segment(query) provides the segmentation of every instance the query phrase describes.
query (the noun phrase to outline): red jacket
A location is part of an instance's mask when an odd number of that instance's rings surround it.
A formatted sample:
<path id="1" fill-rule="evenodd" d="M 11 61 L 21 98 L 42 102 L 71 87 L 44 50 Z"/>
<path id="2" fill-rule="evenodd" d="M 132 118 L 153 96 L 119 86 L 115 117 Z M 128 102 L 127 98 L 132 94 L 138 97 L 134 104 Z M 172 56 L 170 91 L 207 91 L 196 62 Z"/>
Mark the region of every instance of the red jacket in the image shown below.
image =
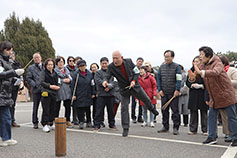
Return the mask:
<path id="1" fill-rule="evenodd" d="M 139 76 L 138 82 L 139 82 L 141 86 L 144 90 L 148 96 L 151 100 L 152 104 L 156 104 L 157 102 L 157 100 L 152 98 L 154 97 L 152 96 L 157 96 L 157 84 L 155 78 L 149 73 L 148 73 L 144 76 L 146 77 L 143 77 Z M 145 104 L 141 101 L 140 100 L 140 105 L 144 105 Z"/>

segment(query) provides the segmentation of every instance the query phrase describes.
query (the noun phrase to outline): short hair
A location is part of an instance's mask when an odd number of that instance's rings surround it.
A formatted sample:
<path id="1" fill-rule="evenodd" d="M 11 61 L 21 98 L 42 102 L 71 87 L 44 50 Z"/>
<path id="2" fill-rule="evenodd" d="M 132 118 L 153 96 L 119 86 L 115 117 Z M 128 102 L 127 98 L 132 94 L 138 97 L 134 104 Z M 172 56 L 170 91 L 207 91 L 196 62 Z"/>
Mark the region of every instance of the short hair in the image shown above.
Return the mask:
<path id="1" fill-rule="evenodd" d="M 73 56 L 69 56 L 67 59 L 67 64 L 69 64 L 69 61 L 72 57 L 74 62 L 75 62 L 75 58 Z"/>
<path id="2" fill-rule="evenodd" d="M 212 48 L 206 46 L 202 46 L 204 47 L 199 48 L 199 52 L 203 51 L 205 55 L 205 57 L 211 57 L 209 58 L 213 57 L 214 52 L 213 52 Z"/>
<path id="3" fill-rule="evenodd" d="M 1 53 L 2 52 L 6 49 L 6 50 L 10 50 L 10 49 L 14 48 L 12 43 L 8 41 L 3 41 L 2 43 L 1 41 L 0 48 Z"/>
<path id="4" fill-rule="evenodd" d="M 90 65 L 90 69 L 92 72 L 92 65 L 96 65 L 99 70 L 99 65 L 97 63 L 93 63 Z"/>
<path id="5" fill-rule="evenodd" d="M 144 61 L 145 60 L 141 57 L 138 57 L 136 61 L 140 60 Z"/>
<path id="6" fill-rule="evenodd" d="M 56 66 L 61 59 L 62 59 L 65 65 L 65 61 L 64 57 L 60 56 L 58 56 L 55 60 Z"/>
<path id="7" fill-rule="evenodd" d="M 110 60 L 106 57 L 103 57 L 100 59 L 100 63 L 104 61 L 110 62 L 108 61 Z"/>
<path id="8" fill-rule="evenodd" d="M 49 61 L 52 61 L 55 69 L 55 61 L 51 58 L 49 58 L 45 60 L 44 65 L 45 69 L 48 69 L 46 68 L 47 66 Z"/>
<path id="9" fill-rule="evenodd" d="M 79 59 L 82 60 L 82 57 L 77 56 L 75 59 L 75 61 Z"/>
<path id="10" fill-rule="evenodd" d="M 166 53 L 170 52 L 171 53 L 171 57 L 174 57 L 175 55 L 174 51 L 170 50 L 166 50 L 164 53 L 164 57 Z"/>
<path id="11" fill-rule="evenodd" d="M 222 55 L 219 57 L 223 64 L 225 66 L 229 65 L 229 60 L 226 56 Z"/>
<path id="12" fill-rule="evenodd" d="M 196 61 L 195 60 L 195 59 L 199 59 L 200 61 L 200 56 L 196 56 L 196 58 L 195 56 L 192 62 Z"/>
<path id="13" fill-rule="evenodd" d="M 144 69 L 145 71 L 146 73 L 147 71 L 147 67 L 145 66 L 141 66 L 140 69 Z"/>

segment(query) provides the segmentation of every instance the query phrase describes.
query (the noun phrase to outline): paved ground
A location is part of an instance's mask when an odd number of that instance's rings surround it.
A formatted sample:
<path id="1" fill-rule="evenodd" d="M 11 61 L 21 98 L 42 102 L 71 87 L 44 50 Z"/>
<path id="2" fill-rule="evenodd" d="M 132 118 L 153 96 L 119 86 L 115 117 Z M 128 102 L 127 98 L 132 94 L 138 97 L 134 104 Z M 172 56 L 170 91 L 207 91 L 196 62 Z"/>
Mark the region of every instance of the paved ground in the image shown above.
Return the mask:
<path id="1" fill-rule="evenodd" d="M 93 130 L 88 128 L 80 131 L 78 128 L 67 129 L 67 157 L 93 158 L 98 157 L 102 158 L 107 157 L 119 158 L 121 157 L 132 158 L 136 157 L 163 158 L 181 158 L 185 157 L 190 158 L 221 158 L 219 157 L 228 158 L 237 158 L 236 151 L 237 153 L 237 148 L 229 147 L 230 144 L 224 142 L 224 136 L 221 131 L 221 127 L 218 127 L 218 136 L 219 136 L 217 145 L 203 145 L 200 143 L 207 138 L 200 133 L 193 136 L 187 135 L 188 129 L 189 128 L 181 126 L 179 136 L 174 136 L 171 129 L 170 133 L 158 134 L 157 131 L 161 127 L 161 116 L 159 116 L 158 121 L 155 128 L 147 127 L 141 127 L 141 124 L 131 124 L 129 137 L 125 138 L 121 136 L 122 130 L 120 123 L 120 111 L 116 118 L 116 124 L 119 130 L 117 131 L 112 131 L 107 128 L 103 128 L 100 132 L 94 134 Z M 43 133 L 42 128 L 36 130 L 32 128 L 31 119 L 32 103 L 18 103 L 16 110 L 16 115 L 17 123 L 21 124 L 21 128 L 12 128 L 13 138 L 19 143 L 15 146 L 0 148 L 0 158 L 23 158 L 44 157 L 46 158 L 51 157 L 55 157 L 54 135 L 54 131 L 47 133 Z M 63 116 L 64 110 L 62 105 L 61 114 L 59 115 Z M 40 110 L 40 116 L 41 114 L 41 108 Z"/>

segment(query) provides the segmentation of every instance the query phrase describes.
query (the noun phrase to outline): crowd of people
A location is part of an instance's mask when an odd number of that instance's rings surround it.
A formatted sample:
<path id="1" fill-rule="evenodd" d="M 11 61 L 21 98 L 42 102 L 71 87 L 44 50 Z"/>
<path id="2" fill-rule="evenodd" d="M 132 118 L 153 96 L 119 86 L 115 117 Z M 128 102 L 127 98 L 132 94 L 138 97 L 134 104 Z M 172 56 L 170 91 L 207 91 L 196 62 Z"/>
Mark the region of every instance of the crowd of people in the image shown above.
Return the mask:
<path id="1" fill-rule="evenodd" d="M 115 118 L 119 104 L 121 107 L 121 122 L 123 130 L 122 134 L 123 138 L 128 136 L 130 126 L 129 105 L 131 102 L 131 118 L 133 123 L 141 122 L 141 127 L 151 126 L 154 129 L 158 113 L 156 106 L 158 97 L 161 99 L 162 127 L 156 132 L 161 133 L 168 132 L 170 128 L 169 122 L 170 108 L 172 112 L 173 130 L 173 135 L 178 135 L 182 116 L 184 127 L 189 126 L 189 135 L 196 135 L 198 130 L 199 110 L 201 119 L 201 131 L 207 138 L 202 144 L 213 144 L 217 143 L 217 116 L 219 112 L 222 116 L 223 132 L 226 137 L 225 142 L 232 142 L 231 146 L 237 146 L 237 112 L 236 108 L 237 96 L 237 71 L 235 67 L 230 67 L 228 59 L 225 56 L 217 57 L 210 47 L 202 47 L 199 49 L 200 55 L 195 57 L 192 62 L 192 66 L 186 74 L 183 66 L 173 61 L 175 56 L 174 51 L 168 50 L 164 52 L 164 61 L 160 66 L 158 71 L 152 68 L 150 62 L 144 62 L 143 57 L 138 57 L 135 65 L 131 59 L 126 58 L 118 51 L 112 52 L 112 62 L 106 57 L 100 58 L 100 64 L 92 63 L 87 70 L 87 63 L 83 58 L 70 56 L 65 60 L 63 56 L 58 56 L 54 59 L 48 58 L 43 63 L 40 53 L 33 53 L 33 59 L 34 63 L 27 68 L 26 73 L 26 81 L 31 89 L 33 100 L 33 104 L 32 121 L 34 130 L 39 128 L 38 109 L 41 102 L 43 111 L 40 124 L 43 126 L 43 131 L 47 133 L 54 129 L 54 119 L 59 116 L 61 105 L 63 102 L 67 127 L 85 129 L 85 123 L 87 128 L 93 128 L 96 133 L 104 126 L 105 106 L 107 110 L 108 126 L 111 130 L 117 130 Z M 16 140 L 12 139 L 11 134 L 11 127 L 21 127 L 16 122 L 14 117 L 17 93 L 24 88 L 23 80 L 22 76 L 25 71 L 15 59 L 14 48 L 12 43 L 5 41 L 0 43 L 0 133 L 1 139 L 0 146 L 6 146 L 18 144 Z M 136 105 L 138 105 L 138 114 L 136 117 Z"/>

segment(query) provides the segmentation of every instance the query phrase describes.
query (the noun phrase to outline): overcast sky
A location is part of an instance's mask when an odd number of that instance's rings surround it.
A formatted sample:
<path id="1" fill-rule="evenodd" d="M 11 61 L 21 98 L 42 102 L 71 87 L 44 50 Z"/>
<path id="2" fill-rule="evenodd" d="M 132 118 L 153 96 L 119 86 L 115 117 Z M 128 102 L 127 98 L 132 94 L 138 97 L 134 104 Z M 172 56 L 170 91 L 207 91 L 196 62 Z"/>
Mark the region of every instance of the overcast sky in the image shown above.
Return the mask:
<path id="1" fill-rule="evenodd" d="M 111 62 L 112 58 L 112 52 L 115 50 L 120 50 L 125 58 L 132 58 L 135 63 L 136 57 L 143 57 L 145 61 L 150 61 L 153 66 L 159 65 L 164 61 L 163 52 L 168 49 L 175 51 L 175 57 L 174 61 L 183 65 L 186 69 L 190 67 L 192 59 L 199 54 L 198 49 L 202 46 L 211 46 L 215 52 L 237 51 L 237 16 L 236 12 L 237 4 L 237 0 L 201 0 L 197 1 L 185 0 L 175 0 L 171 1 L 167 0 L 66 0 L 51 0 L 1 0 L 0 19 L 0 29 L 3 29 L 3 23 L 14 10 L 21 20 L 26 16 L 35 20 L 39 19 L 48 32 L 51 39 L 57 55 L 61 55 L 65 57 L 69 55 L 76 56 L 80 56 L 86 60 L 88 65 L 93 62 L 99 63 L 99 59 L 104 56 L 108 56 Z"/>

